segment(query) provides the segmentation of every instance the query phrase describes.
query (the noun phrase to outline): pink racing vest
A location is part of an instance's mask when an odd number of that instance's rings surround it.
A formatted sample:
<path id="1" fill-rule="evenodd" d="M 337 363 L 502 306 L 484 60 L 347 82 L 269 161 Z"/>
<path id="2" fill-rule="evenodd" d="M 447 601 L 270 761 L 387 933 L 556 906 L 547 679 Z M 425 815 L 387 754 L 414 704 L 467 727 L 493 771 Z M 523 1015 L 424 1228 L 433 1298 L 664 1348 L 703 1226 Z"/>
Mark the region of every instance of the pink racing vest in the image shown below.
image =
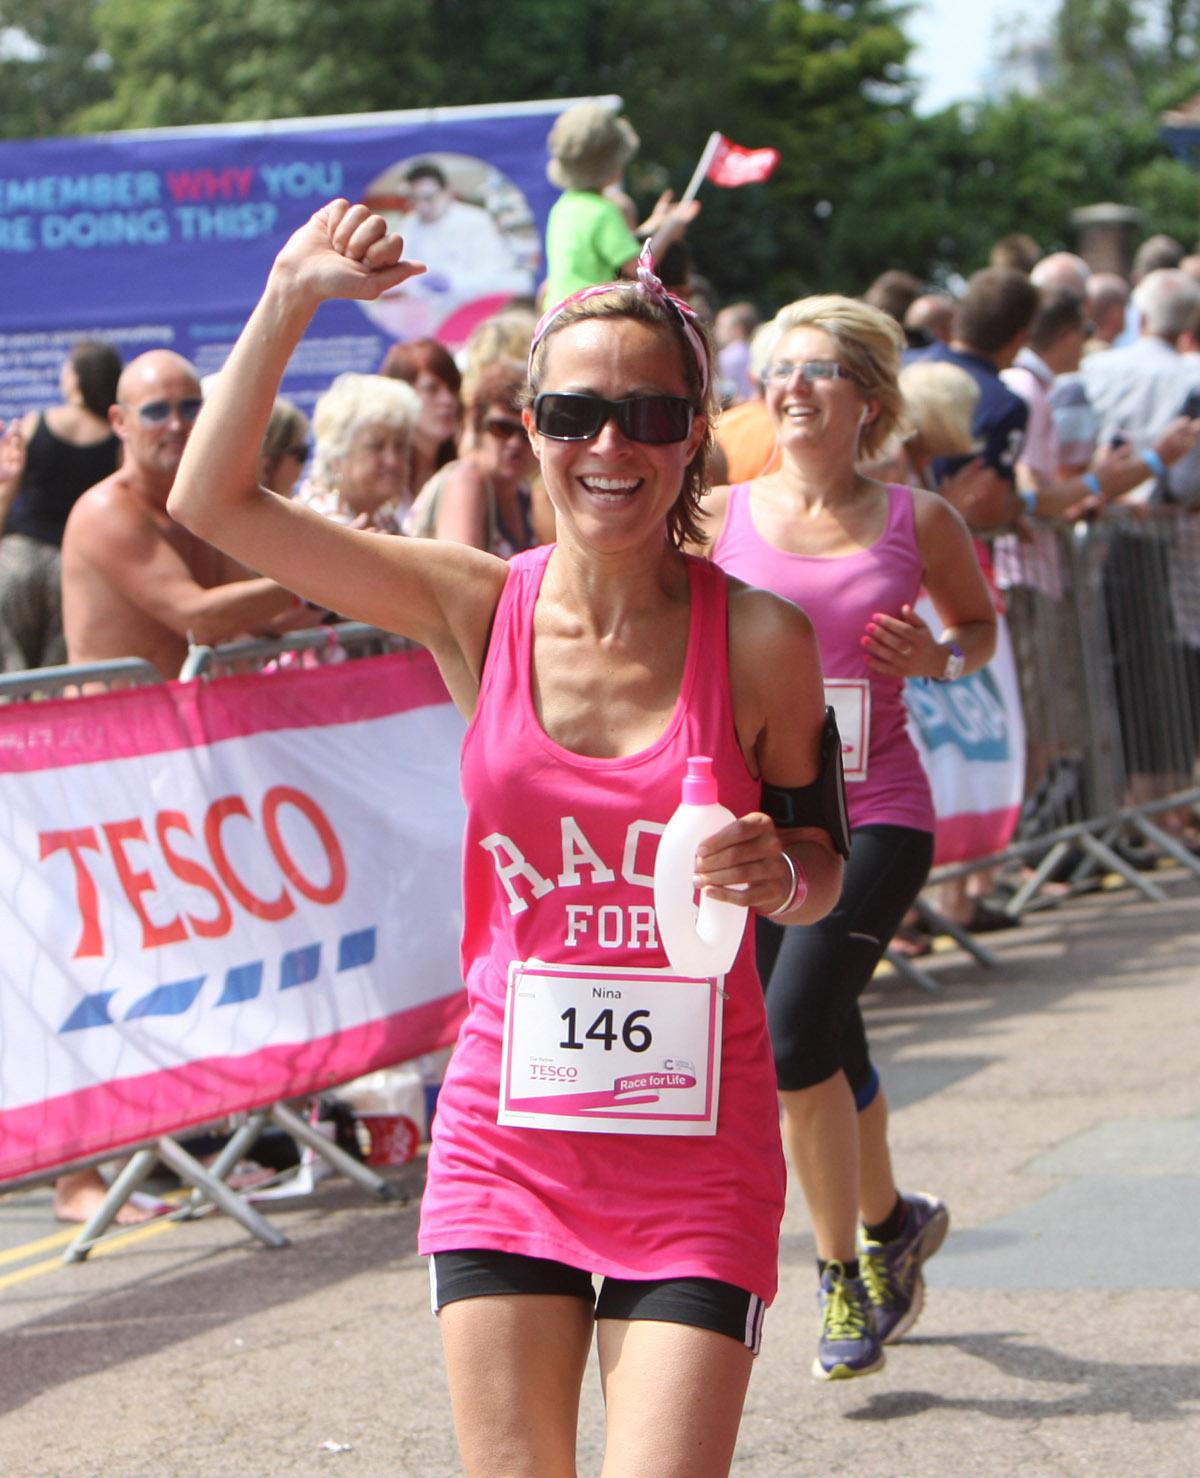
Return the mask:
<path id="1" fill-rule="evenodd" d="M 657 1133 L 579 1132 L 497 1123 L 507 984 L 512 962 L 537 960 L 557 970 L 668 968 L 653 925 L 652 874 L 658 835 L 677 805 L 688 755 L 711 754 L 721 800 L 738 816 L 758 808 L 759 786 L 748 771 L 734 729 L 728 674 L 725 577 L 715 566 L 689 557 L 690 628 L 683 680 L 674 711 L 661 738 L 640 753 L 615 759 L 580 756 L 557 745 L 541 728 L 532 700 L 531 665 L 534 609 L 552 545 L 519 554 L 511 563 L 490 639 L 477 710 L 463 740 L 461 774 L 467 809 L 463 869 L 465 908 L 462 961 L 470 1006 L 439 1098 L 418 1242 L 422 1253 L 479 1247 L 552 1259 L 602 1275 L 634 1279 L 702 1276 L 730 1282 L 770 1301 L 776 1291 L 778 1234 L 785 1187 L 773 1065 L 753 951 L 753 924 L 724 983 L 723 1018 L 714 1053 L 721 1085 L 715 1133 L 681 1138 Z"/>

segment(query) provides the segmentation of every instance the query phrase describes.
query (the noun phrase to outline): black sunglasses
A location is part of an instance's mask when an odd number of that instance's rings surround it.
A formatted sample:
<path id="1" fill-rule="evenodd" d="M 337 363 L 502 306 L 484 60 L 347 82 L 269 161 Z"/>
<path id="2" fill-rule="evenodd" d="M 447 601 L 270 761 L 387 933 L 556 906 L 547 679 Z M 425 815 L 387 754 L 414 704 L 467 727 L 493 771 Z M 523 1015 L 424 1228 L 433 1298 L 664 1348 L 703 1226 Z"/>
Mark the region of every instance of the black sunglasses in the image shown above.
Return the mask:
<path id="1" fill-rule="evenodd" d="M 482 427 L 483 431 L 500 440 L 506 440 L 519 435 L 524 435 L 524 427 L 520 421 L 514 419 L 499 417 L 490 417 L 484 420 Z"/>
<path id="2" fill-rule="evenodd" d="M 188 397 L 174 402 L 164 399 L 149 401 L 135 408 L 135 413 L 144 424 L 155 425 L 165 423 L 175 411 L 180 421 L 186 424 L 194 423 L 204 403 L 200 397 Z"/>
<path id="3" fill-rule="evenodd" d="M 689 402 L 681 397 L 666 395 L 642 395 L 613 400 L 586 393 L 543 392 L 534 399 L 534 421 L 538 433 L 552 440 L 583 441 L 597 437 L 608 418 L 613 417 L 623 436 L 632 441 L 656 445 L 677 443 L 686 439 L 691 430 L 694 412 Z"/>

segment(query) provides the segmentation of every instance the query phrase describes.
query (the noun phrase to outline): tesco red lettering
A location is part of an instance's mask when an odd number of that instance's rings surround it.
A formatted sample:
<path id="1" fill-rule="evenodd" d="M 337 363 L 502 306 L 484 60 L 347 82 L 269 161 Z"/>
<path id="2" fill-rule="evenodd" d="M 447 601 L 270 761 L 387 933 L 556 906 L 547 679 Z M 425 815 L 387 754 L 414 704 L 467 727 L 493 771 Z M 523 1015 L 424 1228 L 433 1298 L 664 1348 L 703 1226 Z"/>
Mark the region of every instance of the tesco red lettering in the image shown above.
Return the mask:
<path id="1" fill-rule="evenodd" d="M 170 870 L 180 880 L 209 894 L 215 904 L 216 912 L 211 919 L 198 918 L 189 912 L 186 917 L 192 933 L 200 938 L 218 938 L 228 934 L 232 927 L 232 916 L 228 903 L 211 874 L 198 861 L 177 852 L 170 838 L 170 833 L 178 831 L 192 837 L 191 828 L 184 813 L 176 811 L 164 811 L 157 814 L 155 826 L 159 846 Z"/>
<path id="2" fill-rule="evenodd" d="M 226 796 L 213 801 L 205 817 L 204 833 L 208 850 L 221 880 L 238 903 L 250 914 L 268 921 L 278 921 L 295 912 L 295 905 L 284 887 L 275 900 L 263 900 L 251 892 L 236 875 L 229 861 L 222 836 L 222 828 L 228 817 L 235 816 L 251 819 L 249 810 L 244 800 L 237 796 Z"/>
<path id="3" fill-rule="evenodd" d="M 94 828 L 80 828 L 68 831 L 52 831 L 39 834 L 39 860 L 43 861 L 64 848 L 68 853 L 74 870 L 77 905 L 82 923 L 81 935 L 74 953 L 75 957 L 99 955 L 103 952 L 96 885 L 81 854 L 84 848 L 99 851 L 100 847 Z"/>
<path id="4" fill-rule="evenodd" d="M 235 906 L 253 917 L 271 922 L 289 917 L 297 907 L 289 888 L 312 903 L 325 906 L 336 903 L 346 890 L 347 868 L 344 853 L 329 819 L 313 798 L 289 785 L 271 787 L 263 797 L 257 822 L 245 800 L 237 795 L 219 797 L 210 804 L 195 831 L 184 811 L 166 810 L 155 813 L 151 839 L 141 818 L 131 818 L 103 823 L 100 828 L 119 888 L 138 920 L 144 950 L 179 942 L 190 936 L 215 939 L 229 934 L 235 926 Z M 70 862 L 81 927 L 74 958 L 102 956 L 105 946 L 99 906 L 98 869 L 103 862 L 86 857 L 85 852 L 105 853 L 94 827 L 42 832 L 39 836 L 39 860 L 44 862 L 64 851 Z M 277 896 L 265 898 L 252 891 L 237 871 L 226 842 L 227 827 L 233 823 L 258 829 L 282 878 Z M 189 911 L 158 923 L 151 917 L 150 899 L 160 890 L 154 868 L 159 857 L 170 875 L 211 898 L 212 912 L 198 915 Z M 316 877 L 305 875 L 289 848 L 281 827 L 281 816 L 289 811 L 302 818 L 317 840 L 326 865 Z M 192 844 L 182 848 L 181 837 Z M 203 849 L 195 839 L 203 836 Z"/>
<path id="5" fill-rule="evenodd" d="M 304 896 L 316 903 L 327 905 L 334 903 L 343 895 L 346 882 L 346 867 L 343 853 L 327 818 L 313 799 L 292 787 L 281 785 L 270 789 L 264 797 L 262 812 L 263 828 L 271 850 L 287 880 Z M 290 805 L 304 815 L 318 836 L 330 865 L 329 881 L 322 887 L 318 887 L 302 875 L 287 850 L 279 831 L 278 814 L 283 805 Z"/>
<path id="6" fill-rule="evenodd" d="M 148 915 L 142 895 L 156 890 L 155 881 L 148 871 L 135 871 L 125 851 L 126 844 L 133 840 L 148 845 L 143 823 L 138 818 L 110 823 L 105 823 L 102 828 L 111 853 L 119 882 L 142 927 L 143 949 L 152 948 L 186 939 L 187 934 L 182 920 L 177 916 L 166 925 L 155 925 Z"/>

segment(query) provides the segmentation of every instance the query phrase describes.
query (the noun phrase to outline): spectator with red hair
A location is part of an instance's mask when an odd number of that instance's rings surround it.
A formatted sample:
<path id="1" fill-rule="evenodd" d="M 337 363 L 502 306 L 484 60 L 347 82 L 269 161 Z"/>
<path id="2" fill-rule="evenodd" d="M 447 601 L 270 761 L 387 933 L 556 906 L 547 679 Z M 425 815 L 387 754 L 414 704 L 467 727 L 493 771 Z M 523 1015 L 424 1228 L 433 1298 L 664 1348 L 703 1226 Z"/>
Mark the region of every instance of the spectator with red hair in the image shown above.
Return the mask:
<path id="1" fill-rule="evenodd" d="M 462 376 L 451 354 L 443 345 L 434 339 L 424 338 L 393 344 L 380 367 L 380 375 L 406 382 L 421 398 L 422 409 L 413 437 L 412 487 L 420 489 L 436 471 L 457 456 L 457 440 L 460 428 Z"/>

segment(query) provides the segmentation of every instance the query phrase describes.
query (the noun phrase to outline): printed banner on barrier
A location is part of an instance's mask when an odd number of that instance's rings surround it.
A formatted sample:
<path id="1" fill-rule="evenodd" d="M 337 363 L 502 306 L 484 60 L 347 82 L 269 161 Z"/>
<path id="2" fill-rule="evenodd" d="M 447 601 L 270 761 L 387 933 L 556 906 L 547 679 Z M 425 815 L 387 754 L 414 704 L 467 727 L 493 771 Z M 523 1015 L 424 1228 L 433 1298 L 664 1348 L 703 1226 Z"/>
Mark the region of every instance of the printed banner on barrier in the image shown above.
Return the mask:
<path id="1" fill-rule="evenodd" d="M 314 1092 L 451 1042 L 466 1008 L 458 961 L 462 809 L 457 766 L 463 727 L 429 655 L 404 653 L 327 667 L 149 688 L 0 708 L 0 1164 L 0 1182 L 291 1096 Z"/>
<path id="2" fill-rule="evenodd" d="M 1013 836 L 1022 803 L 1025 768 L 1025 732 L 1015 664 L 1006 620 L 1000 615 L 996 655 L 985 668 L 951 683 L 909 682 L 904 686 L 910 733 L 931 783 L 936 821 L 934 865 L 970 860 L 1003 850 Z M 924 596 L 915 609 L 936 633 L 942 625 L 931 603 Z"/>
<path id="3" fill-rule="evenodd" d="M 0 251 L 6 291 L 0 317 L 0 420 L 58 402 L 58 372 L 71 342 L 86 335 L 111 340 L 127 360 L 148 348 L 173 347 L 206 374 L 220 368 L 261 290 L 276 250 L 320 205 L 337 196 L 371 204 L 405 236 L 408 255 L 431 269 L 373 303 L 325 304 L 288 365 L 282 392 L 306 408 L 340 371 L 376 372 L 392 341 L 431 336 L 458 347 L 474 326 L 514 296 L 531 296 L 543 274 L 541 247 L 547 214 L 558 193 L 545 177 L 546 136 L 569 100 L 548 101 L 140 131 L 97 136 L 0 142 Z"/>

